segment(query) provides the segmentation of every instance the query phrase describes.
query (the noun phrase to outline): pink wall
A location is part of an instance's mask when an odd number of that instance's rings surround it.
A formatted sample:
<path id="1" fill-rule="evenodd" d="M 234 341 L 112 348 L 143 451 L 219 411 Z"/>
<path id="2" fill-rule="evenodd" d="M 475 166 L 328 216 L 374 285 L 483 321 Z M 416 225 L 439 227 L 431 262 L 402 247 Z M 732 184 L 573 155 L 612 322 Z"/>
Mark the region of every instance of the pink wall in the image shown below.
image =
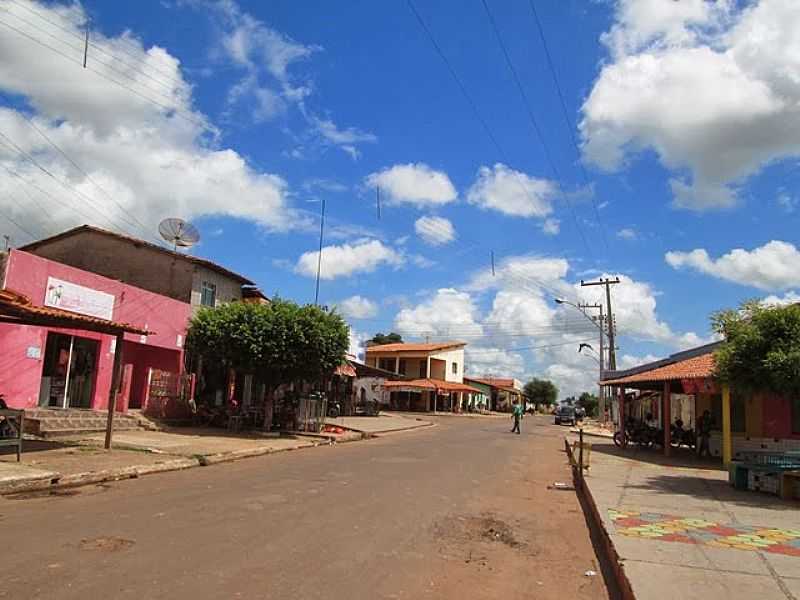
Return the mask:
<path id="1" fill-rule="evenodd" d="M 152 368 L 172 372 L 181 372 L 182 353 L 160 348 L 154 348 L 141 344 L 126 341 L 123 354 L 123 361 L 127 364 L 133 364 L 133 373 L 129 406 L 133 408 L 141 408 L 145 393 L 148 369 Z"/>
<path id="2" fill-rule="evenodd" d="M 135 342 L 137 362 L 147 361 L 145 348 L 152 347 L 155 356 L 152 360 L 160 364 L 164 363 L 164 356 L 174 357 L 167 363 L 180 366 L 182 349 L 178 344 L 179 335 L 182 347 L 191 310 L 189 304 L 143 290 L 117 281 L 16 250 L 11 250 L 7 263 L 4 284 L 5 288 L 28 296 L 35 305 L 43 305 L 48 277 L 54 277 L 113 295 L 115 299 L 113 319 L 146 328 L 153 332 L 143 344 L 139 335 L 125 334 L 126 341 Z M 112 337 L 85 331 L 0 324 L 0 390 L 10 407 L 27 408 L 37 406 L 48 330 L 99 340 L 100 346 L 92 407 L 100 410 L 107 406 L 113 363 L 111 349 Z M 40 358 L 28 358 L 27 351 L 38 347 Z M 123 363 L 131 362 L 123 354 Z"/>

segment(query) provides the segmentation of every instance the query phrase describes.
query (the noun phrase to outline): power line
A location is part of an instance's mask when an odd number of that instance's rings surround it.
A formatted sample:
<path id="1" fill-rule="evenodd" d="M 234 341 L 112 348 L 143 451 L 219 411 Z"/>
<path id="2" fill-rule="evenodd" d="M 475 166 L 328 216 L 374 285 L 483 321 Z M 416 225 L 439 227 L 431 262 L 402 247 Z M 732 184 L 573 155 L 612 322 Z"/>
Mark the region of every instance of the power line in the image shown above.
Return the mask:
<path id="1" fill-rule="evenodd" d="M 483 117 L 465 86 L 421 15 L 411 0 L 407 0 L 407 4 L 426 34 L 437 53 L 445 64 L 448 70 L 471 109 L 475 117 L 480 123 L 502 160 L 510 169 L 521 190 L 528 198 L 531 203 L 535 203 L 519 171 L 514 167 L 486 121 Z M 573 211 L 573 218 L 590 255 L 591 251 L 581 230 Z M 572 208 L 571 203 L 568 198 L 568 205 Z"/>
<path id="2" fill-rule="evenodd" d="M 587 340 L 573 340 L 566 342 L 555 344 L 536 346 L 515 347 L 486 349 L 466 351 L 468 355 L 482 354 L 492 354 L 499 351 L 508 352 L 525 351 L 543 349 L 547 349 L 557 347 L 562 347 L 568 345 L 584 343 L 588 343 L 592 341 L 591 339 Z"/>
<path id="3" fill-rule="evenodd" d="M 7 0 L 61 30 L 83 41 L 84 37 L 72 30 L 50 19 L 38 11 L 31 8 L 15 0 Z M 144 64 L 137 55 L 125 50 L 124 45 L 133 48 L 135 52 L 140 52 L 144 49 L 138 47 L 122 38 L 117 38 L 116 42 L 122 52 L 127 55 L 133 58 L 138 62 Z M 167 80 L 179 85 L 181 81 L 172 77 L 172 73 L 160 69 L 155 65 L 149 65 L 153 70 L 166 76 Z M 89 42 L 89 45 L 105 53 L 109 54 L 99 46 Z M 118 60 L 123 63 L 125 62 L 114 55 L 108 54 Z"/>
<path id="4" fill-rule="evenodd" d="M 481 0 L 488 18 L 489 22 L 504 56 L 507 65 L 522 99 L 528 117 L 543 149 L 547 161 L 557 181 L 562 180 L 532 109 L 528 98 L 512 60 L 488 5 L 487 0 Z M 565 195 L 575 225 L 578 232 L 589 255 L 593 256 L 592 252 L 577 218 L 571 199 Z"/>
<path id="5" fill-rule="evenodd" d="M 82 57 L 80 63 L 83 68 L 87 69 L 87 56 L 88 46 L 92 45 L 100 50 L 105 54 L 109 54 L 98 46 L 88 42 L 88 28 L 87 31 L 87 40 L 85 46 L 77 47 L 22 17 L 16 14 L 8 12 L 10 15 L 42 33 L 50 37 L 72 50 L 76 50 L 80 51 Z M 169 96 L 145 83 L 141 82 L 116 68 L 110 63 L 99 60 L 95 58 L 93 60 L 123 77 L 146 87 L 163 98 L 169 100 L 173 99 Z M 120 60 L 112 55 L 109 55 L 114 59 L 119 61 L 148 78 L 153 79 L 149 74 L 145 73 L 139 69 L 135 65 L 131 65 Z M 167 86 L 172 92 L 173 86 Z M 159 83 L 164 84 L 156 80 Z"/>
<path id="6" fill-rule="evenodd" d="M 36 240 L 38 236 L 34 234 L 24 227 L 14 219 L 6 213 L 2 213 L 3 217 L 18 228 L 21 231 L 29 235 L 32 240 Z"/>
<path id="7" fill-rule="evenodd" d="M 170 114 L 181 118 L 197 126 L 204 128 L 208 128 L 208 123 L 205 121 L 196 117 L 190 112 L 185 109 L 174 106 L 170 106 L 152 98 L 130 86 L 113 78 L 90 66 L 86 66 L 87 70 L 91 71 L 97 75 L 125 89 L 146 101 L 166 111 Z M 68 61 L 83 66 L 80 60 L 74 60 L 58 49 L 23 31 L 4 21 L 0 20 L 0 24 L 30 40 L 38 44 L 51 50 Z M 126 76 L 125 78 L 136 81 Z"/>
<path id="8" fill-rule="evenodd" d="M 134 214 L 130 212 L 123 206 L 109 193 L 96 182 L 87 172 L 47 135 L 35 125 L 29 117 L 23 113 L 21 113 L 31 127 L 69 162 L 73 166 L 81 173 L 85 176 L 87 180 L 99 190 L 125 214 L 129 216 L 132 220 L 125 222 L 134 227 L 139 227 L 146 235 L 150 236 L 149 228 L 140 221 Z"/>
<path id="9" fill-rule="evenodd" d="M 57 177 L 52 172 L 42 165 L 34 158 L 20 147 L 4 133 L 0 131 L 0 137 L 7 141 L 3 144 L 8 147 L 9 145 L 46 175 L 58 183 L 66 189 L 83 198 L 99 211 L 99 206 L 94 204 L 94 200 L 79 191 Z M 125 229 L 116 224 L 111 218 L 104 214 L 103 216 L 110 225 L 120 231 L 125 231 Z M 3 143 L 1 139 L 0 143 Z"/>
<path id="10" fill-rule="evenodd" d="M 582 174 L 585 185 L 589 186 L 589 179 L 585 169 L 581 161 L 581 152 L 574 131 L 574 126 L 567 111 L 565 99 L 559 82 L 543 28 L 542 24 L 535 6 L 534 0 L 529 0 L 529 5 L 533 14 L 542 43 L 548 65 L 560 102 L 563 116 L 570 134 L 570 138 L 577 154 L 579 168 Z M 600 227 L 605 247 L 608 252 L 608 242 L 606 232 L 601 218 L 596 200 L 592 194 L 591 198 L 597 222 Z"/>

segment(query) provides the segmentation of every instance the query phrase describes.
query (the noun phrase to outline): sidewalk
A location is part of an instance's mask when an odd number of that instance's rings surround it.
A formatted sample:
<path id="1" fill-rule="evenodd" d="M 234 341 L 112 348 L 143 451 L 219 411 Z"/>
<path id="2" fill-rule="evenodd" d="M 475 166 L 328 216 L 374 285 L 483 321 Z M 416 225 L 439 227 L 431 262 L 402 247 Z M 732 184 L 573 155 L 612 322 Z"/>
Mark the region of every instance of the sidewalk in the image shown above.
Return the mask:
<path id="1" fill-rule="evenodd" d="M 111 452 L 103 450 L 104 433 L 91 433 L 48 441 L 25 441 L 21 464 L 16 462 L 15 453 L 0 454 L 0 494 L 42 490 L 58 486 L 75 486 L 141 476 L 145 474 L 203 466 L 267 454 L 364 439 L 366 434 L 373 435 L 432 426 L 431 421 L 395 415 L 384 415 L 376 417 L 348 417 L 327 420 L 330 424 L 343 428 L 342 432 L 285 436 L 255 432 L 229 432 L 222 429 L 175 427 L 160 431 L 115 431 Z"/>
<path id="2" fill-rule="evenodd" d="M 137 477 L 147 474 L 210 465 L 238 459 L 329 444 L 328 438 L 258 436 L 244 433 L 233 434 L 220 430 L 178 428 L 168 431 L 128 431 L 115 433 L 112 451 L 103 450 L 104 434 L 93 434 L 55 441 L 25 441 L 21 464 L 16 462 L 16 455 L 0 453 L 0 494 L 45 490 L 57 487 L 76 486 Z"/>
<path id="3" fill-rule="evenodd" d="M 617 449 L 610 440 L 591 439 L 590 469 L 585 481 L 636 598 L 640 600 L 671 598 L 713 600 L 757 598 L 764 600 L 797 600 L 800 596 L 800 503 L 780 501 L 777 497 L 754 492 L 734 490 L 728 483 L 728 476 L 719 463 L 701 462 L 687 450 L 668 460 L 655 451 Z"/>
<path id="4" fill-rule="evenodd" d="M 406 416 L 402 414 L 381 412 L 379 416 L 355 416 L 331 418 L 326 418 L 326 424 L 340 427 L 354 431 L 371 434 L 387 433 L 414 429 L 422 427 L 432 426 L 431 422 L 415 416 Z"/>

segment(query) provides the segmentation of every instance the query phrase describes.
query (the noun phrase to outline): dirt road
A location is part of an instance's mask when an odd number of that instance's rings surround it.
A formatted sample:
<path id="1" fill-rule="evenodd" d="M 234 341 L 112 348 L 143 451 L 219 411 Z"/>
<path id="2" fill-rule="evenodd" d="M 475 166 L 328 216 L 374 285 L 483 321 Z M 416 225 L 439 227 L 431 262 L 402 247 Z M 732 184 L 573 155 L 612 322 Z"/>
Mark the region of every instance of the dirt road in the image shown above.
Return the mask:
<path id="1" fill-rule="evenodd" d="M 92 597 L 149 599 L 250 598 L 267 599 L 488 598 L 609 598 L 575 492 L 547 489 L 555 481 L 570 481 L 563 450 L 563 430 L 550 425 L 550 419 L 525 418 L 521 435 L 509 434 L 510 420 L 443 417 L 431 428 L 358 443 L 311 449 L 83 489 L 70 496 L 0 500 L 3 581 L 0 597 L 78 599 Z"/>

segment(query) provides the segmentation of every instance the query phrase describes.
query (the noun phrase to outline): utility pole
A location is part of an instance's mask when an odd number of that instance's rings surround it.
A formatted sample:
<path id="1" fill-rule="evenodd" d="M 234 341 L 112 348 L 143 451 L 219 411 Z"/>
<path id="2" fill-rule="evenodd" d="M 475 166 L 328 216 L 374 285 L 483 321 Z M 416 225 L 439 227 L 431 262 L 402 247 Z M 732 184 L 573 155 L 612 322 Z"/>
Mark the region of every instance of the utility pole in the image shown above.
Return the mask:
<path id="1" fill-rule="evenodd" d="M 606 296 L 607 315 L 609 347 L 609 370 L 616 370 L 615 324 L 612 308 L 611 300 L 610 285 L 619 284 L 621 280 L 617 277 L 613 279 L 607 278 L 601 278 L 597 281 L 591 282 L 585 282 L 581 280 L 581 287 L 598 286 L 605 286 Z"/>
<path id="2" fill-rule="evenodd" d="M 577 306 L 582 310 L 591 309 L 595 309 L 599 310 L 599 323 L 600 327 L 599 350 L 599 368 L 600 376 L 599 380 L 602 380 L 605 367 L 604 333 L 603 328 L 604 314 L 603 305 L 599 303 L 591 304 L 582 303 Z M 599 416 L 601 423 L 605 421 L 605 411 L 604 388 L 599 384 L 598 407 Z"/>
<path id="3" fill-rule="evenodd" d="M 314 304 L 318 305 L 320 281 L 322 255 L 324 231 L 325 209 L 325 199 L 323 196 L 321 207 L 320 239 L 319 244 L 318 264 L 316 278 L 315 300 Z"/>

